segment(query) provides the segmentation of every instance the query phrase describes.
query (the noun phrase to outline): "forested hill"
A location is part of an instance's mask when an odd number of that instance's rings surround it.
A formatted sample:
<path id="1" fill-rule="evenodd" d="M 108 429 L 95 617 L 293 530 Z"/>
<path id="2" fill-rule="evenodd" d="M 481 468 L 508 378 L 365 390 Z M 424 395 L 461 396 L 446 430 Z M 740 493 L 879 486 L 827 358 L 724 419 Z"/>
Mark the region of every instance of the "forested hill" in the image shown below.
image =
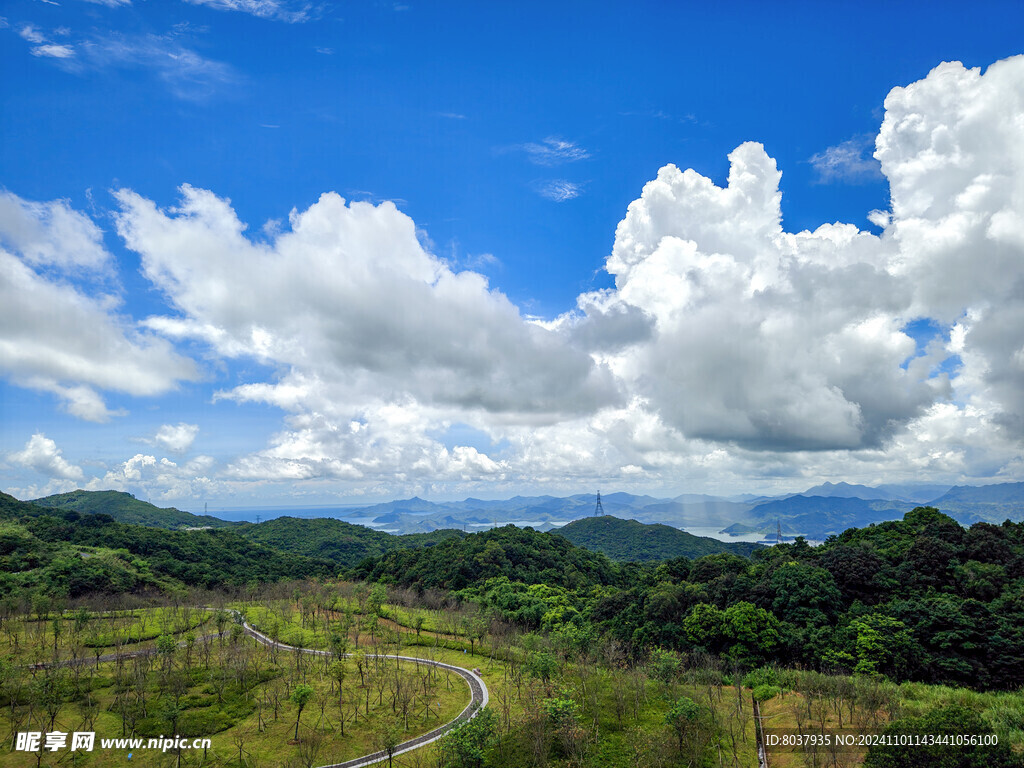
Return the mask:
<path id="1" fill-rule="evenodd" d="M 30 503 L 21 501 L 6 493 L 0 492 L 0 520 L 42 513 L 42 510 Z"/>
<path id="2" fill-rule="evenodd" d="M 448 539 L 433 546 L 413 549 L 396 549 L 381 556 L 364 561 L 351 573 L 359 578 L 421 588 L 457 590 L 479 584 L 491 578 L 505 577 L 511 581 L 562 587 L 573 589 L 617 583 L 619 568 L 604 555 L 579 548 L 564 538 L 529 528 L 522 529 L 509 525 L 504 527 L 470 535 L 460 539 Z"/>
<path id="3" fill-rule="evenodd" d="M 116 491 L 77 491 L 49 496 L 33 500 L 33 504 L 54 509 L 71 510 L 84 514 L 107 514 L 119 522 L 169 529 L 196 528 L 204 527 L 221 528 L 235 527 L 239 524 L 206 515 L 196 515 L 173 508 L 160 508 L 150 503 L 135 498 L 132 494 Z"/>
<path id="4" fill-rule="evenodd" d="M 189 586 L 211 588 L 288 578 L 328 577 L 335 574 L 338 567 L 330 562 L 288 554 L 252 542 L 227 529 L 176 531 L 117 522 L 105 513 L 83 515 L 73 510 L 57 510 L 22 502 L 0 492 L 0 597 L 28 597 L 35 593 L 56 597 L 101 593 L 114 594 L 149 591 L 172 592 Z"/>
<path id="5" fill-rule="evenodd" d="M 596 552 L 601 552 L 614 560 L 639 562 L 663 560 L 680 557 L 694 559 L 707 555 L 725 552 L 747 557 L 762 545 L 742 542 L 729 543 L 706 537 L 699 537 L 667 525 L 641 523 L 635 520 L 626 520 L 607 515 L 576 520 L 552 532 L 569 540 L 574 544 Z"/>
<path id="6" fill-rule="evenodd" d="M 461 538 L 467 534 L 458 530 L 444 529 L 428 533 L 395 535 L 331 518 L 304 519 L 288 517 L 280 517 L 257 525 L 246 523 L 238 528 L 238 533 L 251 540 L 282 551 L 332 561 L 348 568 L 369 557 L 376 557 L 394 549 L 430 546 L 450 538 Z"/>
<path id="7" fill-rule="evenodd" d="M 883 674 L 897 680 L 910 679 L 983 687 L 1016 688 L 1024 684 L 1024 524 L 1006 522 L 999 526 L 980 522 L 967 529 L 932 507 L 912 509 L 903 519 L 847 531 L 815 548 L 800 540 L 756 552 L 750 560 L 717 554 L 694 561 L 669 561 L 650 582 L 630 586 L 590 606 L 591 620 L 625 642 L 689 651 L 696 647 L 731 659 Z M 757 626 L 756 633 L 741 628 Z"/>

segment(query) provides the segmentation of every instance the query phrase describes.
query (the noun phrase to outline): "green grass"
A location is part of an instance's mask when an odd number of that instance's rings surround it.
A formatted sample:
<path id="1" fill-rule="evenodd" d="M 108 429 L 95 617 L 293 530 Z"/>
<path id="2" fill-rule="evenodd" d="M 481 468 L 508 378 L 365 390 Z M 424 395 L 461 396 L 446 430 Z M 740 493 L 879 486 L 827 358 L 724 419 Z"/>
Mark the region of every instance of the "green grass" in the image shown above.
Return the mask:
<path id="1" fill-rule="evenodd" d="M 416 618 L 422 619 L 421 631 L 440 634 L 460 636 L 464 635 L 457 620 L 451 621 L 443 612 L 416 608 L 409 608 L 388 604 L 384 604 L 381 615 L 408 629 L 415 631 Z"/>
<path id="2" fill-rule="evenodd" d="M 185 633 L 211 623 L 212 615 L 209 611 L 193 610 L 187 616 L 174 614 L 170 608 L 152 608 L 133 611 L 114 617 L 98 616 L 90 621 L 92 627 L 84 632 L 83 644 L 89 648 L 109 648 L 121 645 L 141 642 L 154 639 L 161 635 L 176 635 Z"/>
<path id="3" fill-rule="evenodd" d="M 906 683 L 899 686 L 903 715 L 918 716 L 934 708 L 957 704 L 979 712 L 1002 741 L 1008 742 L 1016 751 L 1024 752 L 1024 690 L 1014 692 L 1004 691 L 979 692 L 963 688 L 917 683 Z"/>
<path id="4" fill-rule="evenodd" d="M 205 764 L 236 765 L 240 742 L 249 766 L 283 765 L 297 759 L 304 744 L 292 744 L 298 708 L 288 700 L 288 693 L 300 682 L 310 684 L 315 692 L 299 721 L 300 742 L 309 743 L 315 731 L 323 732 L 323 747 L 315 764 L 343 761 L 375 750 L 374 733 L 380 724 L 394 718 L 387 685 L 378 689 L 377 682 L 400 676 L 407 688 L 419 694 L 410 711 L 407 731 L 402 721 L 402 741 L 453 719 L 470 700 L 466 683 L 454 675 L 438 674 L 433 687 L 422 688 L 426 668 L 407 662 L 367 661 L 364 666 L 366 688 L 360 687 L 358 664 L 354 658 L 345 662 L 346 718 L 351 718 L 354 696 L 361 702 L 359 718 L 346 723 L 344 737 L 340 736 L 338 698 L 324 662 L 314 656 L 277 652 L 243 638 L 236 642 L 216 640 L 209 645 L 209 661 L 196 648 L 187 664 L 184 649 L 176 649 L 170 671 L 163 671 L 161 658 L 125 664 L 120 674 L 113 662 L 51 672 L 62 680 L 66 700 L 60 707 L 52 728 L 33 687 L 33 675 L 22 667 L 3 679 L 5 705 L 13 694 L 17 720 L 12 724 L 9 707 L 0 708 L 0 737 L 7 741 L 10 731 L 95 730 L 98 739 L 121 737 L 123 728 L 117 697 L 145 697 L 148 712 L 135 723 L 136 735 L 145 738 L 176 732 L 167 713 L 177 687 L 177 734 L 210 737 L 213 743 Z M 124 765 L 126 751 L 97 750 L 75 763 L 90 766 Z M 35 765 L 35 756 L 9 751 L 9 741 L 0 752 L 0 768 Z M 131 765 L 164 766 L 169 758 L 153 751 L 135 750 Z M 71 765 L 67 749 L 43 755 L 41 765 Z M 94 700 L 92 727 L 85 726 L 88 696 Z M 186 753 L 185 765 L 198 765 L 196 759 Z M 370 704 L 368 717 L 363 711 L 368 693 Z M 279 701 L 275 718 L 271 702 Z"/>
<path id="5" fill-rule="evenodd" d="M 77 621 L 75 612 L 50 613 L 48 618 L 13 618 L 5 621 L 0 632 L 0 657 L 22 664 L 34 663 L 75 656 L 90 657 L 119 650 L 130 650 L 147 647 L 160 635 L 168 635 L 183 639 L 189 631 L 197 635 L 217 631 L 211 625 L 212 613 L 200 610 L 183 611 L 167 607 L 157 607 L 131 610 L 91 613 L 85 621 Z M 57 632 L 56 642 L 54 636 L 55 628 Z"/>

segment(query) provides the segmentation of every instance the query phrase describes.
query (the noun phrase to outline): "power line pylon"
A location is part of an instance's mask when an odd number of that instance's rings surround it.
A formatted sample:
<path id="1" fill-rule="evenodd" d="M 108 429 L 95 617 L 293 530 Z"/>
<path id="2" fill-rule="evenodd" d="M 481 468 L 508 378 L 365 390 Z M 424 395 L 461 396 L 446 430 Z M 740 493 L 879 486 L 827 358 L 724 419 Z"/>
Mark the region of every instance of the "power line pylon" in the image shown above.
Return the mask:
<path id="1" fill-rule="evenodd" d="M 600 491 L 598 491 L 597 494 L 596 508 L 595 506 L 594 516 L 603 516 L 604 512 L 601 499 Z"/>

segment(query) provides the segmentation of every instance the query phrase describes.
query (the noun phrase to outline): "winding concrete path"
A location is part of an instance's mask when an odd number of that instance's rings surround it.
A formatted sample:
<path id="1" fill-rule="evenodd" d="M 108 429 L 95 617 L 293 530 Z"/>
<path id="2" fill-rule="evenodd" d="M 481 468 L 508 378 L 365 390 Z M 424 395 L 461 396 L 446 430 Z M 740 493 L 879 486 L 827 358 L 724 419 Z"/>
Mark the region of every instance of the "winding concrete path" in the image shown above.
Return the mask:
<path id="1" fill-rule="evenodd" d="M 408 656 L 383 654 L 378 655 L 368 654 L 370 658 L 384 658 L 408 661 L 453 671 L 465 680 L 470 688 L 471 700 L 465 708 L 456 718 L 441 726 L 417 737 L 398 744 L 391 754 L 392 757 L 420 748 L 439 739 L 452 728 L 475 717 L 489 702 L 489 691 L 483 679 L 471 670 L 437 661 Z M 331 651 L 300 648 L 275 641 L 249 624 L 240 613 L 231 609 L 231 611 L 247 635 L 264 645 L 287 651 L 295 651 L 320 656 L 332 656 Z M 380 751 L 341 763 L 333 763 L 318 768 L 361 768 L 389 759 L 387 751 Z"/>
<path id="2" fill-rule="evenodd" d="M 455 672 L 467 682 L 471 693 L 471 701 L 456 718 L 443 725 L 417 737 L 398 744 L 390 755 L 394 757 L 424 746 L 437 740 L 454 727 L 475 717 L 489 703 L 489 691 L 483 679 L 473 671 L 457 666 L 418 657 L 384 654 L 366 654 L 371 658 L 386 658 L 412 662 Z M 295 651 L 318 656 L 333 656 L 331 651 L 301 648 L 275 641 L 249 624 L 241 613 L 234 609 L 227 609 L 241 626 L 245 634 L 264 645 L 286 651 Z M 97 657 L 83 657 L 55 662 L 31 665 L 29 669 L 41 669 L 52 665 L 67 666 L 107 662 L 139 656 L 154 655 L 158 650 L 154 647 L 101 655 Z M 325 765 L 318 768 L 361 768 L 389 759 L 387 751 L 380 751 L 344 762 Z M 206 642 L 226 633 L 214 633 L 199 636 L 196 642 Z M 185 644 L 180 642 L 179 647 Z"/>

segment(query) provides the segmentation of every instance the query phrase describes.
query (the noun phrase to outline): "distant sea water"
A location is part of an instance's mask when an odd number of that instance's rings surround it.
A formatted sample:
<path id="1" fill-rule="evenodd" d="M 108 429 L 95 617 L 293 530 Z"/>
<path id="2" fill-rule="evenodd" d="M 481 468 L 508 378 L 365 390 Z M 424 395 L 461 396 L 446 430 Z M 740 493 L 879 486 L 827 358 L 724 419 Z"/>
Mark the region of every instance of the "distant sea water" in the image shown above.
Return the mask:
<path id="1" fill-rule="evenodd" d="M 756 533 L 733 535 L 720 533 L 721 527 L 710 527 L 686 526 L 681 529 L 686 532 L 696 536 L 713 538 L 720 541 L 733 543 L 740 542 L 746 542 L 755 543 L 764 538 L 763 534 Z"/>

